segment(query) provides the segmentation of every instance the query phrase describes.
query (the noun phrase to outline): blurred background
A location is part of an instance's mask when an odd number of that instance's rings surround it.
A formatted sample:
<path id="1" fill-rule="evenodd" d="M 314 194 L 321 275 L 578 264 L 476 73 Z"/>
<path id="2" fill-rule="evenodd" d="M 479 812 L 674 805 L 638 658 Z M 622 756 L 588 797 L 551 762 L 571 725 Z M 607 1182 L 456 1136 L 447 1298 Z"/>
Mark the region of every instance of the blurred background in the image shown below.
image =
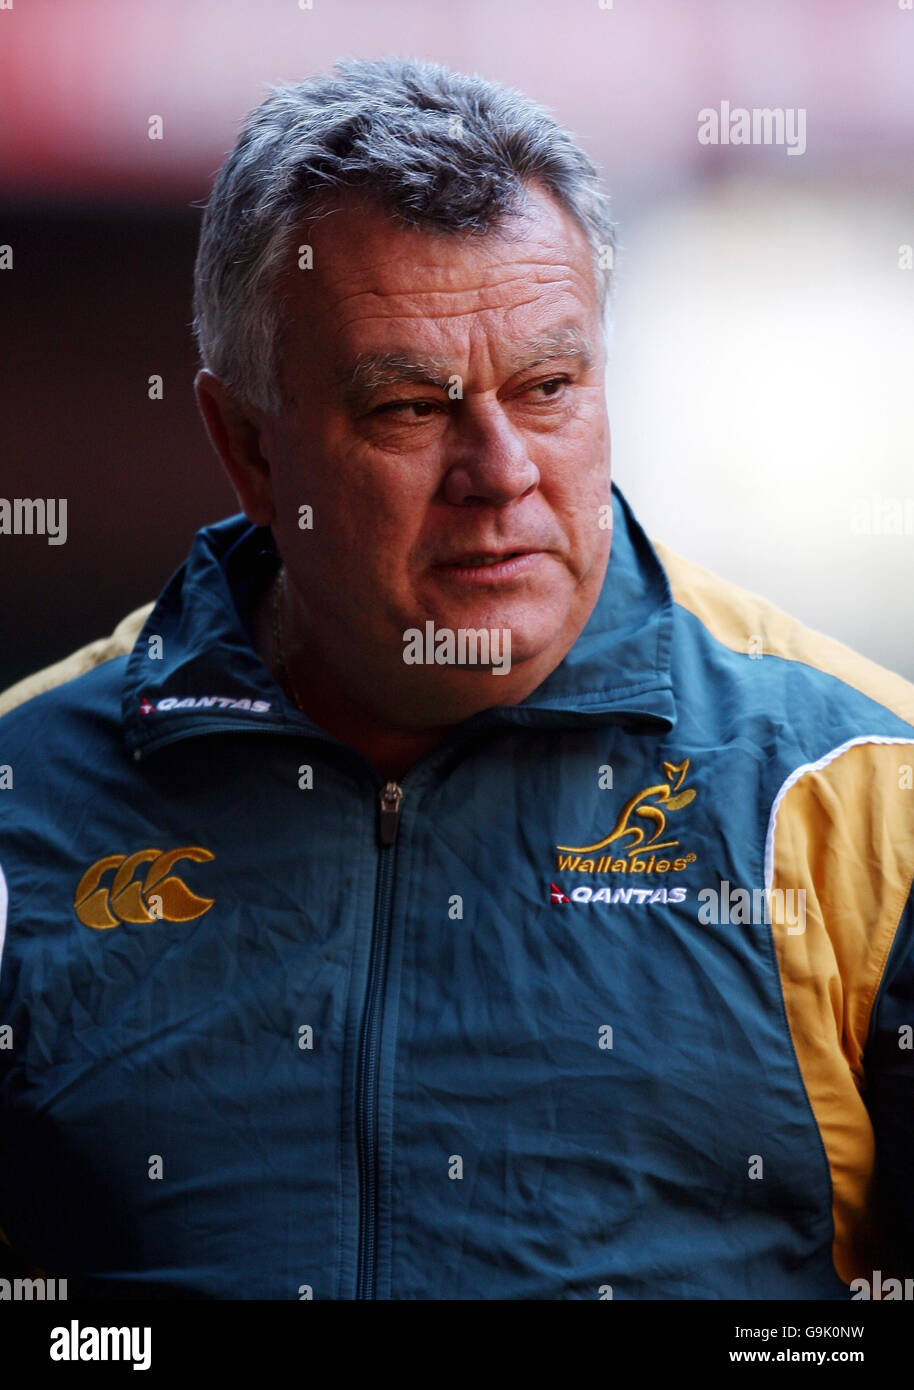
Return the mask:
<path id="1" fill-rule="evenodd" d="M 598 165 L 612 197 L 620 241 L 609 388 L 616 478 L 649 534 L 914 680 L 911 608 L 914 570 L 914 15 L 906 0 L 370 0 L 127 0 L 17 0 L 0 14 L 0 244 L 13 247 L 14 269 L 1 272 L 0 496 L 68 497 L 68 543 L 54 548 L 37 536 L 0 536 L 0 688 L 111 629 L 127 611 L 153 598 L 183 558 L 196 528 L 237 509 L 197 415 L 191 385 L 196 364 L 190 329 L 191 277 L 202 203 L 245 113 L 269 87 L 327 69 L 340 56 L 416 55 L 518 87 L 552 110 Z M 806 111 L 806 152 L 790 156 L 785 145 L 701 144 L 698 112 L 730 106 Z M 163 377 L 163 399 L 147 398 L 151 374 Z M 163 139 L 148 138 L 150 117 L 161 117 Z"/>

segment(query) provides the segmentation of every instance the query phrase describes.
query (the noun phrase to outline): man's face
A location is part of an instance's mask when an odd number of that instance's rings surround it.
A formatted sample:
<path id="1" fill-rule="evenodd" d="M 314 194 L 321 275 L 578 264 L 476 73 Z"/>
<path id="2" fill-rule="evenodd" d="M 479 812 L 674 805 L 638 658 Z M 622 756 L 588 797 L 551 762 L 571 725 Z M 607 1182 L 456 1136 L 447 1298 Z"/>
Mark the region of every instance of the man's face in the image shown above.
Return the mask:
<path id="1" fill-rule="evenodd" d="M 371 204 L 348 196 L 337 210 L 307 227 L 314 268 L 295 272 L 284 307 L 283 382 L 287 406 L 266 424 L 261 447 L 269 463 L 276 535 L 307 646 L 394 722 L 446 720 L 523 696 L 541 682 L 571 646 L 594 606 L 605 572 L 611 536 L 599 525 L 600 509 L 610 501 L 609 432 L 604 393 L 604 351 L 590 247 L 577 225 L 547 195 L 531 191 L 531 216 L 510 220 L 510 236 L 456 237 L 403 228 Z M 440 629 L 509 629 L 512 675 L 500 678 L 481 668 L 405 665 L 404 633 L 429 621 Z M 299 529 L 300 508 L 313 508 L 313 530 Z M 473 561 L 517 554 L 493 567 Z"/>

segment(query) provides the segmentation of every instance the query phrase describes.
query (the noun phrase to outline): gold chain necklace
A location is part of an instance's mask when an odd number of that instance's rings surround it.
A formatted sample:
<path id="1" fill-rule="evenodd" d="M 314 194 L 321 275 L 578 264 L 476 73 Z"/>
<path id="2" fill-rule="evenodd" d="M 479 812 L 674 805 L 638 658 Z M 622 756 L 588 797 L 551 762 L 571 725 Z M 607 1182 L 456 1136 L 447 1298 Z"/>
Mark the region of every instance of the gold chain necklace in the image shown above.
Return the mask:
<path id="1" fill-rule="evenodd" d="M 280 682 L 292 697 L 299 711 L 305 713 L 287 663 L 285 652 L 284 631 L 282 611 L 285 594 L 285 566 L 281 565 L 273 585 L 273 599 L 272 604 L 274 660 Z"/>

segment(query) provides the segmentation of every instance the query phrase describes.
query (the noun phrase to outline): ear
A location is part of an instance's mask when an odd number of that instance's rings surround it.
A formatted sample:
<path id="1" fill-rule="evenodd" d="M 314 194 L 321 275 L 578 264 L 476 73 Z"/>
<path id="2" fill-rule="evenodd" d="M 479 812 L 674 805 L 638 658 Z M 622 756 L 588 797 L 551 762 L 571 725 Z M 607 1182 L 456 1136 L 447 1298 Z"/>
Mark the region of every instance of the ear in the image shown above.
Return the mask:
<path id="1" fill-rule="evenodd" d="M 261 413 L 246 404 L 220 379 L 205 367 L 198 372 L 194 382 L 195 396 L 211 442 L 227 473 L 242 509 L 250 521 L 259 526 L 271 525 L 276 513 L 269 462 L 261 451 L 262 425 Z"/>

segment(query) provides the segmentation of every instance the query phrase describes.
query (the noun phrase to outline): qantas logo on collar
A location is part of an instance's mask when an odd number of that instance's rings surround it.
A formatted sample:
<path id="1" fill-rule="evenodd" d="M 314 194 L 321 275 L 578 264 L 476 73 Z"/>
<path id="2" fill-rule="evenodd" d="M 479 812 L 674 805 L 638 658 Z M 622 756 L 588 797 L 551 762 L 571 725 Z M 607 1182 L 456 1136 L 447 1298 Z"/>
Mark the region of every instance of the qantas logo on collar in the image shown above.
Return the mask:
<path id="1" fill-rule="evenodd" d="M 222 709 L 241 710 L 256 714 L 269 712 L 272 706 L 270 702 L 265 700 L 211 695 L 196 697 L 164 697 L 154 702 L 145 697 L 141 700 L 139 708 L 141 714 L 148 715 L 158 712 L 168 712 L 176 710 L 207 709 Z"/>

